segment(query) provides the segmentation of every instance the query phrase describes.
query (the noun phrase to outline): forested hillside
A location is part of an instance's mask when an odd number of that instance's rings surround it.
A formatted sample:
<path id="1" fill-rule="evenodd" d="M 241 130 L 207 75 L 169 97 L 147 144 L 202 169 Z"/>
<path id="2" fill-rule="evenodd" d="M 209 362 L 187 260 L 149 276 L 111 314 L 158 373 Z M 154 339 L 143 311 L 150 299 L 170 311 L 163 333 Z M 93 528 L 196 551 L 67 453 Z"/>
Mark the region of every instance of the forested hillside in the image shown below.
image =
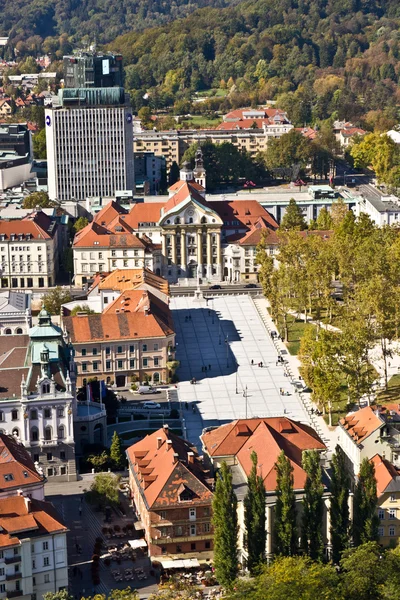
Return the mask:
<path id="1" fill-rule="evenodd" d="M 15 46 L 19 42 L 23 51 L 33 49 L 55 52 L 63 46 L 68 46 L 70 42 L 80 44 L 82 39 L 88 36 L 89 41 L 93 41 L 94 34 L 98 42 L 105 43 L 128 31 L 140 30 L 186 16 L 198 8 L 207 6 L 222 7 L 232 3 L 230 0 L 64 0 L 0 0 L 0 36 L 9 34 Z M 39 36 L 41 40 L 28 40 L 35 36 Z M 60 40 L 60 34 L 68 34 Z"/>
<path id="2" fill-rule="evenodd" d="M 249 0 L 224 9 L 205 8 L 184 19 L 139 33 L 130 33 L 116 39 L 109 47 L 124 53 L 127 77 L 126 87 L 139 91 L 136 97 L 139 102 L 143 90 L 149 91 L 157 108 L 169 104 L 172 99 L 203 88 L 231 86 L 235 83 L 238 103 L 248 100 L 261 102 L 270 99 L 278 99 L 281 107 L 287 109 L 292 119 L 299 125 L 332 115 L 355 119 L 372 109 L 393 110 L 399 99 L 400 51 L 400 2 L 396 0 Z"/>

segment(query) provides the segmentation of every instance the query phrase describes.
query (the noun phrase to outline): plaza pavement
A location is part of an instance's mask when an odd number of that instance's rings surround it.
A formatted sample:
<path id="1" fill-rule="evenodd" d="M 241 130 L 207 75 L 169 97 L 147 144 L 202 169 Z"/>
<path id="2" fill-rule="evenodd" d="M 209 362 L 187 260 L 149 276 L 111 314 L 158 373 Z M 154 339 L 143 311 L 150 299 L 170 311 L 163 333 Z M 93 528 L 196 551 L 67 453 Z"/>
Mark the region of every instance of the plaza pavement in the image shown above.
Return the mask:
<path id="1" fill-rule="evenodd" d="M 280 416 L 284 414 L 299 421 L 310 424 L 310 416 L 306 410 L 289 377 L 285 377 L 283 365 L 276 365 L 278 353 L 253 301 L 248 295 L 234 295 L 197 300 L 192 297 L 172 297 L 171 304 L 176 332 L 177 358 L 180 362 L 179 372 L 179 396 L 185 421 L 187 438 L 200 447 L 198 440 L 203 427 L 213 426 L 246 417 L 246 393 L 247 397 L 247 417 Z M 196 386 L 189 383 L 193 377 L 197 379 Z M 283 348 L 281 354 L 286 355 L 287 351 Z M 280 388 L 287 394 L 281 396 Z M 260 362 L 264 363 L 262 368 L 257 366 Z M 207 365 L 207 373 L 201 369 Z"/>

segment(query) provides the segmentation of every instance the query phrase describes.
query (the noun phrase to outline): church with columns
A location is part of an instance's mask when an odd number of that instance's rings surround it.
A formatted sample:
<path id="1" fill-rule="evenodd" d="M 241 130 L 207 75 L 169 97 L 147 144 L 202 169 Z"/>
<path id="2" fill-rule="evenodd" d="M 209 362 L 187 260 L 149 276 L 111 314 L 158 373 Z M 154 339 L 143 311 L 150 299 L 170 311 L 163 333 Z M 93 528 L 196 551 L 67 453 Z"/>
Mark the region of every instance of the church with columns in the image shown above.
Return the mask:
<path id="1" fill-rule="evenodd" d="M 241 240 L 259 239 L 261 230 L 267 229 L 274 231 L 279 226 L 272 216 L 254 199 L 247 194 L 245 199 L 225 200 L 214 200 L 206 195 L 206 176 L 201 149 L 196 152 L 194 169 L 188 163 L 184 163 L 180 171 L 180 179 L 168 189 L 168 200 L 161 196 L 154 200 L 135 203 L 129 211 L 114 200 L 104 206 L 94 217 L 93 221 L 76 235 L 73 246 L 76 284 L 80 285 L 90 281 L 96 273 L 110 272 L 116 269 L 133 268 L 147 268 L 164 277 L 171 283 L 180 282 L 187 284 L 227 281 L 257 281 L 257 266 L 255 260 L 255 249 L 241 244 Z"/>

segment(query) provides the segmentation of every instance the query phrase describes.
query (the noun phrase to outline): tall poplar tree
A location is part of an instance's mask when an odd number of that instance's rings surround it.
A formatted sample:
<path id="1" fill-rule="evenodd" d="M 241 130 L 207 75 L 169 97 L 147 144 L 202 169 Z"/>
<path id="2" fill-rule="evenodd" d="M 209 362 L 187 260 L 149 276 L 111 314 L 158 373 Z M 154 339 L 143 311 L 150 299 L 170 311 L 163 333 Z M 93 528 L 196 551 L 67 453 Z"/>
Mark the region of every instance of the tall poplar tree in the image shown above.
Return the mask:
<path id="1" fill-rule="evenodd" d="M 354 511 L 352 532 L 354 545 L 358 546 L 365 543 L 378 540 L 378 530 L 379 520 L 376 512 L 377 506 L 377 491 L 374 464 L 366 458 L 361 463 L 359 475 L 354 494 Z"/>
<path id="2" fill-rule="evenodd" d="M 324 488 L 322 482 L 322 476 L 319 453 L 315 450 L 311 450 L 303 452 L 302 463 L 303 467 L 307 474 L 305 486 L 305 492 L 303 500 L 302 531 L 302 546 L 305 552 L 314 560 L 318 560 L 322 558 L 323 554 L 323 536 L 322 532 L 323 518 L 323 496 Z"/>
<path id="3" fill-rule="evenodd" d="M 223 586 L 229 588 L 236 578 L 238 569 L 238 533 L 237 510 L 237 499 L 234 492 L 232 482 L 232 475 L 230 470 L 225 462 L 223 462 L 217 476 L 213 502 L 214 551 L 214 564 L 217 580 Z"/>
<path id="4" fill-rule="evenodd" d="M 265 556 L 266 536 L 266 532 L 265 489 L 262 477 L 257 475 L 257 455 L 253 450 L 251 457 L 253 465 L 248 478 L 248 490 L 244 500 L 244 516 L 245 530 L 244 543 L 248 553 L 248 569 L 252 572 L 263 561 Z"/>
<path id="5" fill-rule="evenodd" d="M 295 496 L 293 486 L 294 482 L 293 475 L 293 468 L 289 460 L 282 450 L 275 465 L 277 476 L 275 516 L 274 527 L 275 550 L 277 555 L 291 556 L 297 553 L 297 538 L 296 515 Z"/>
<path id="6" fill-rule="evenodd" d="M 350 525 L 349 514 L 349 495 L 350 481 L 347 473 L 344 454 L 340 446 L 336 446 L 335 454 L 332 456 L 331 467 L 332 465 L 331 484 L 330 511 L 330 529 L 332 549 L 332 559 L 335 564 L 339 563 L 342 553 L 349 546 L 349 529 Z"/>
<path id="7" fill-rule="evenodd" d="M 126 463 L 126 459 L 125 454 L 120 436 L 118 434 L 116 430 L 114 432 L 110 448 L 110 457 L 113 462 L 116 469 L 123 469 Z"/>

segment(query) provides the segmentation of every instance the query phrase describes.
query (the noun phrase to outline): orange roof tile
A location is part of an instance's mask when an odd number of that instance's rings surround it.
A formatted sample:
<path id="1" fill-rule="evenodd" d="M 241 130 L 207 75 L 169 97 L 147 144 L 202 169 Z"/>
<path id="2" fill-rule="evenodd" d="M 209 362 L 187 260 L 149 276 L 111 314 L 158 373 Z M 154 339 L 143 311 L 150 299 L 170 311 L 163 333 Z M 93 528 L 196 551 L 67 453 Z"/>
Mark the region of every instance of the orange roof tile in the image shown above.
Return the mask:
<path id="1" fill-rule="evenodd" d="M 282 449 L 293 465 L 294 489 L 303 489 L 306 478 L 306 474 L 302 467 L 302 451 L 312 449 L 325 450 L 325 446 L 314 430 L 308 426 L 285 417 L 270 417 L 272 418 L 237 420 L 205 433 L 201 437 L 204 446 L 211 458 L 220 457 L 235 456 L 247 476 L 252 468 L 251 454 L 253 450 L 257 453 L 259 469 L 267 491 L 273 491 L 276 487 L 276 477 L 275 464 Z"/>
<path id="2" fill-rule="evenodd" d="M 57 226 L 56 224 L 50 231 L 50 227 L 54 221 L 54 220 L 46 214 L 40 210 L 34 211 L 22 219 L 13 219 L 9 221 L 5 220 L 0 220 L 0 235 L 5 235 L 6 240 L 10 240 L 12 234 L 18 235 L 21 234 L 26 238 L 29 233 L 31 239 L 51 239 L 55 234 Z"/>
<path id="3" fill-rule="evenodd" d="M 361 444 L 364 440 L 366 438 L 383 425 L 383 420 L 376 414 L 371 406 L 364 407 L 356 412 L 341 419 L 339 423 L 341 427 L 345 429 L 352 438 L 357 444 Z"/>
<path id="4" fill-rule="evenodd" d="M 190 187 L 197 191 L 204 191 L 204 189 L 201 185 L 194 181 L 187 182 L 179 180 L 178 181 L 167 189 L 170 191 L 177 191 L 185 184 L 189 183 Z"/>
<path id="5" fill-rule="evenodd" d="M 112 311 L 101 314 L 79 315 L 63 318 L 63 323 L 70 335 L 72 343 L 81 343 L 93 341 L 117 340 L 124 339 L 129 340 L 169 336 L 174 333 L 172 317 L 168 306 L 162 303 L 165 307 L 164 312 L 154 300 L 149 315 L 142 312 L 125 312 L 122 304 L 120 309 L 116 308 L 115 303 Z"/>
<path id="6" fill-rule="evenodd" d="M 95 245 L 102 247 L 106 246 L 113 247 L 126 247 L 147 248 L 148 244 L 145 240 L 139 238 L 133 233 L 114 233 L 94 221 L 88 225 L 76 234 L 73 244 L 73 247 L 92 247 Z"/>
<path id="7" fill-rule="evenodd" d="M 127 216 L 125 220 L 133 229 L 137 229 L 139 227 L 139 223 L 158 223 L 160 219 L 161 215 L 161 209 L 165 206 L 166 202 L 150 202 L 146 203 L 138 203 L 134 205 L 130 212 Z"/>
<path id="8" fill-rule="evenodd" d="M 20 540 L 30 536 L 32 531 L 35 535 L 44 535 L 59 532 L 66 532 L 67 529 L 58 516 L 53 506 L 48 502 L 31 499 L 20 495 L 7 498 L 0 499 L 0 526 L 2 530 L 0 537 L 0 548 L 18 545 L 20 544 Z"/>
<path id="9" fill-rule="evenodd" d="M 134 289 L 145 283 L 169 296 L 169 284 L 167 280 L 148 269 L 144 268 L 142 269 L 118 269 L 114 271 L 106 276 L 100 277 L 98 283 L 99 289 L 109 289 L 121 291 L 128 289 Z"/>
<path id="10" fill-rule="evenodd" d="M 4 434 L 0 434 L 0 492 L 7 490 L 29 486 L 35 484 L 44 482 L 44 477 L 36 471 L 34 464 L 30 455 L 23 445 L 18 443 L 13 437 Z M 12 480 L 8 477 L 5 476 L 12 476 Z"/>
<path id="11" fill-rule="evenodd" d="M 258 221 L 259 217 L 263 217 L 268 226 L 273 229 L 277 229 L 278 225 L 272 215 L 260 204 L 255 200 L 239 200 L 235 201 L 212 201 L 207 203 L 208 206 L 217 213 L 226 224 L 225 227 L 238 227 L 238 225 L 233 225 L 233 221 L 239 221 L 239 225 L 248 229 Z"/>
<path id="12" fill-rule="evenodd" d="M 395 484 L 396 490 L 400 488 L 400 470 L 387 460 L 383 458 L 378 454 L 377 454 L 369 460 L 374 464 L 375 472 L 375 477 L 377 485 L 377 497 L 388 491 L 396 491 L 393 489 L 387 489 Z"/>
<path id="13" fill-rule="evenodd" d="M 112 200 L 103 207 L 95 216 L 93 220 L 101 225 L 108 227 L 108 224 L 116 217 L 122 214 L 127 214 L 127 211 L 116 202 Z"/>
<path id="14" fill-rule="evenodd" d="M 165 428 L 161 429 L 146 437 L 130 447 L 127 451 L 130 469 L 135 476 L 137 483 L 146 499 L 149 508 L 164 507 L 175 505 L 179 505 L 179 496 L 183 489 L 190 490 L 192 496 L 191 503 L 196 504 L 210 503 L 213 495 L 206 481 L 210 474 L 199 459 L 196 448 L 192 447 L 190 443 L 177 436 Z M 188 452 L 193 452 L 193 462 L 189 461 Z"/>

